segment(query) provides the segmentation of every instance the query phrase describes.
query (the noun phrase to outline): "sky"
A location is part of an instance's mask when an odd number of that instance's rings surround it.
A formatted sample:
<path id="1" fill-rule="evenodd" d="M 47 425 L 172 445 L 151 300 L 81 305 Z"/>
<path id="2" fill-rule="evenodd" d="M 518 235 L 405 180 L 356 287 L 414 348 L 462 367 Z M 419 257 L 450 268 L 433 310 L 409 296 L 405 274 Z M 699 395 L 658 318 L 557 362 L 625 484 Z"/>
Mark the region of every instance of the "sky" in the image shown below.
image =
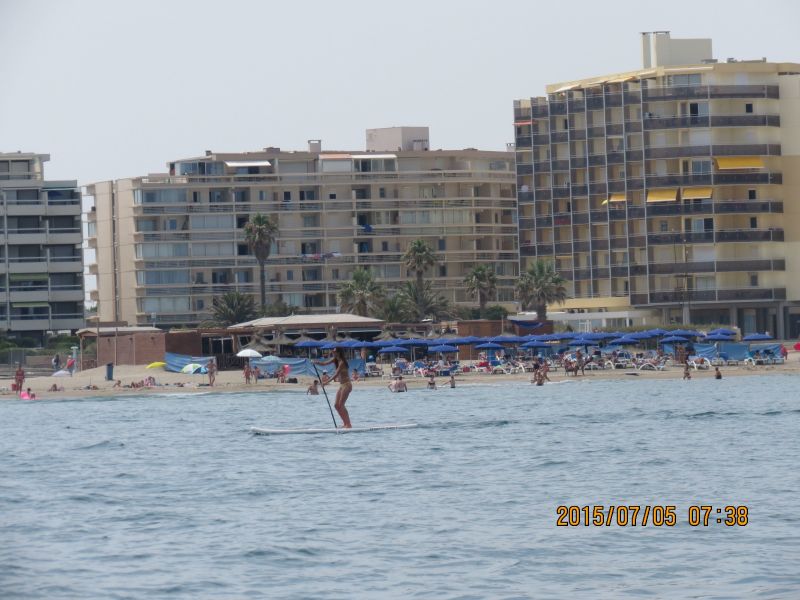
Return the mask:
<path id="1" fill-rule="evenodd" d="M 0 151 L 30 151 L 50 154 L 46 179 L 77 179 L 80 184 L 163 171 L 168 161 L 214 151 L 247 151 L 275 145 L 284 149 L 305 149 L 307 139 L 322 139 L 324 149 L 363 150 L 366 128 L 406 125 L 431 127 L 431 148 L 475 148 L 501 150 L 513 139 L 513 99 L 543 95 L 546 84 L 640 68 L 641 31 L 670 30 L 673 37 L 712 37 L 715 57 L 800 62 L 800 4 L 793 0 L 707 2 L 676 0 L 665 2 L 574 0 L 563 2 L 445 0 L 257 2 L 238 0 L 214 1 L 0 0 Z"/>

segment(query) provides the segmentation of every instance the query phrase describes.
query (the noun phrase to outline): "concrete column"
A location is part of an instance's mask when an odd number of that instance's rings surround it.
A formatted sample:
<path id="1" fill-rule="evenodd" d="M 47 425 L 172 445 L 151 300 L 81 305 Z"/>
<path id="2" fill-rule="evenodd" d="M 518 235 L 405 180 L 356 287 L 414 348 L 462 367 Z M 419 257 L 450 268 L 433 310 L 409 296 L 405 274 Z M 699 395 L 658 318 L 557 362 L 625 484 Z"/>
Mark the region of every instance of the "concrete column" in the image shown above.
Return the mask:
<path id="1" fill-rule="evenodd" d="M 736 307 L 730 307 L 729 310 L 729 315 L 730 325 L 733 326 L 738 326 L 737 310 Z"/>
<path id="2" fill-rule="evenodd" d="M 787 339 L 785 328 L 785 324 L 786 302 L 780 302 L 777 307 L 776 312 L 776 331 L 772 333 L 776 339 Z"/>
<path id="3" fill-rule="evenodd" d="M 684 325 L 688 325 L 691 323 L 690 310 L 688 303 L 684 303 L 682 306 L 682 322 Z"/>

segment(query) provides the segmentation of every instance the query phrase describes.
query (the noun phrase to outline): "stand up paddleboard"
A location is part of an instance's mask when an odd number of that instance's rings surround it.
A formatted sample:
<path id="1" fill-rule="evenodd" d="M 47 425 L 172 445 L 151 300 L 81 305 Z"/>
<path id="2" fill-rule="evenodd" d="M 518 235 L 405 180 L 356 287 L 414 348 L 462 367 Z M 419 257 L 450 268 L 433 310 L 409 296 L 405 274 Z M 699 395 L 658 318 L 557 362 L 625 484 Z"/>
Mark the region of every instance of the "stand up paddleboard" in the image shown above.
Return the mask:
<path id="1" fill-rule="evenodd" d="M 348 429 L 342 428 L 308 428 L 286 429 L 271 429 L 252 427 L 251 432 L 258 435 L 279 435 L 302 434 L 349 433 L 355 433 L 397 429 L 407 429 L 419 427 L 416 423 L 404 423 L 399 424 L 386 424 L 361 427 L 353 427 Z"/>

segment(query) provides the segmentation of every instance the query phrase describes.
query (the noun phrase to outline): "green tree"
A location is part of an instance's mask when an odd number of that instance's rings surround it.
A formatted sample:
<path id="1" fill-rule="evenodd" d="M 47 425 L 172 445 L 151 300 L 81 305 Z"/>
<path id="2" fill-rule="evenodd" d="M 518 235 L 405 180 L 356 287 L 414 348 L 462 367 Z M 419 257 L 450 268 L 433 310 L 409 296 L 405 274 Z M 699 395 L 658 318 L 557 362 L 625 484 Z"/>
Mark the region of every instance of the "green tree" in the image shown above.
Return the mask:
<path id="1" fill-rule="evenodd" d="M 255 214 L 244 227 L 245 235 L 245 239 L 249 247 L 251 252 L 255 257 L 259 265 L 260 281 L 260 294 L 261 306 L 262 312 L 266 307 L 266 283 L 265 266 L 271 252 L 271 247 L 277 237 L 278 231 L 277 224 L 271 220 L 268 216 L 260 214 Z"/>
<path id="2" fill-rule="evenodd" d="M 374 278 L 370 271 L 362 268 L 357 268 L 353 273 L 352 280 L 342 285 L 337 294 L 337 301 L 341 311 L 363 316 L 375 315 L 379 313 L 386 295 L 385 290 Z"/>
<path id="3" fill-rule="evenodd" d="M 467 293 L 473 298 L 477 297 L 479 305 L 481 318 L 485 318 L 486 305 L 490 297 L 495 296 L 497 289 L 497 280 L 495 272 L 487 265 L 481 264 L 474 267 L 469 271 L 464 280 Z"/>
<path id="4" fill-rule="evenodd" d="M 422 289 L 424 274 L 427 269 L 432 267 L 439 261 L 431 248 L 423 239 L 417 239 L 411 243 L 402 258 L 404 266 L 415 273 L 416 283 L 419 289 Z"/>
<path id="5" fill-rule="evenodd" d="M 379 313 L 379 318 L 390 323 L 397 323 L 405 321 L 406 314 L 404 302 L 400 294 L 396 294 L 385 299 Z"/>
<path id="6" fill-rule="evenodd" d="M 506 308 L 501 305 L 493 305 L 487 307 L 485 312 L 486 314 L 486 318 L 490 320 L 502 320 L 507 318 L 509 312 Z"/>
<path id="7" fill-rule="evenodd" d="M 289 305 L 280 298 L 278 300 L 263 308 L 261 312 L 261 316 L 266 317 L 277 317 L 288 316 L 294 314 L 295 308 Z"/>
<path id="8" fill-rule="evenodd" d="M 212 304 L 212 321 L 215 326 L 226 327 L 236 324 L 252 320 L 258 316 L 253 297 L 236 291 L 232 291 L 224 294 L 220 297 L 214 297 Z"/>
<path id="9" fill-rule="evenodd" d="M 516 292 L 522 310 L 529 310 L 533 308 L 537 313 L 537 319 L 544 321 L 547 317 L 547 304 L 563 304 L 567 298 L 565 285 L 566 280 L 559 275 L 555 268 L 554 263 L 542 260 L 537 260 L 520 277 L 516 285 Z"/>
<path id="10" fill-rule="evenodd" d="M 405 320 L 412 322 L 419 322 L 428 318 L 439 320 L 450 317 L 451 313 L 449 303 L 446 298 L 434 291 L 430 281 L 424 281 L 421 286 L 415 281 L 405 283 L 398 294 Z"/>

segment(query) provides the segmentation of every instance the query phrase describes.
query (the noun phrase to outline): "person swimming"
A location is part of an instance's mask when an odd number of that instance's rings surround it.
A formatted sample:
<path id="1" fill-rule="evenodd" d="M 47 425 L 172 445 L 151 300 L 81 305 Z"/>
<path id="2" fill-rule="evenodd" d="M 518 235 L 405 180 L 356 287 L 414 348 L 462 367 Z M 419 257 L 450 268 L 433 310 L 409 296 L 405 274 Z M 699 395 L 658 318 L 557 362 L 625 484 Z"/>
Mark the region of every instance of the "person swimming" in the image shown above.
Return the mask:
<path id="1" fill-rule="evenodd" d="M 333 353 L 333 357 L 326 361 L 315 361 L 316 365 L 324 366 L 330 364 L 334 364 L 335 368 L 333 380 L 338 381 L 340 385 L 336 395 L 335 405 L 335 409 L 342 419 L 344 428 L 348 429 L 352 427 L 348 411 L 345 406 L 345 404 L 352 390 L 352 384 L 349 374 L 349 365 L 341 348 L 336 348 Z"/>

